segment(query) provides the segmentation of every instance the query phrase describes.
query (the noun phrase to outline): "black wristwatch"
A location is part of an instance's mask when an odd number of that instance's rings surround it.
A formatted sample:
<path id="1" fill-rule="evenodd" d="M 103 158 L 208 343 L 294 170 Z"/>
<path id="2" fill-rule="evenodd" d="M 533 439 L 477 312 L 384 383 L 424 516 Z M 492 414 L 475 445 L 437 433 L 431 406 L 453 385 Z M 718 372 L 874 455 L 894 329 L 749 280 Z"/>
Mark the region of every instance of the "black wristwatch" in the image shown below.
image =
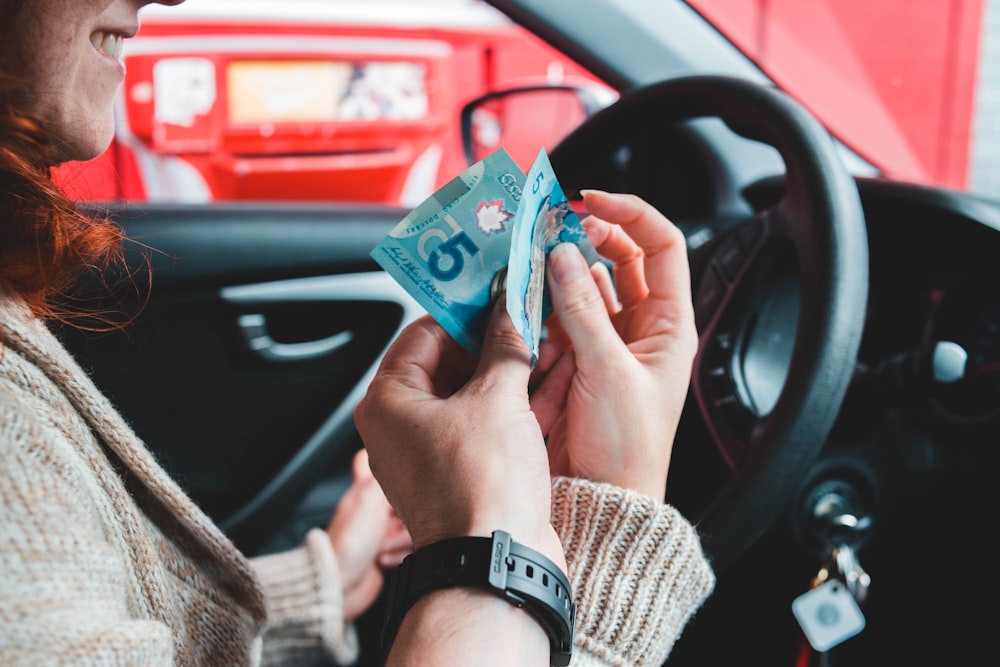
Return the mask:
<path id="1" fill-rule="evenodd" d="M 383 650 L 387 652 L 408 610 L 421 596 L 436 590 L 458 586 L 480 588 L 491 592 L 528 611 L 545 629 L 551 643 L 550 664 L 562 667 L 568 665 L 572 654 L 575 608 L 567 577 L 552 561 L 539 552 L 513 541 L 508 533 L 496 530 L 491 537 L 462 537 L 449 539 L 428 545 L 407 556 L 394 574 L 390 583 L 382 639 Z"/>

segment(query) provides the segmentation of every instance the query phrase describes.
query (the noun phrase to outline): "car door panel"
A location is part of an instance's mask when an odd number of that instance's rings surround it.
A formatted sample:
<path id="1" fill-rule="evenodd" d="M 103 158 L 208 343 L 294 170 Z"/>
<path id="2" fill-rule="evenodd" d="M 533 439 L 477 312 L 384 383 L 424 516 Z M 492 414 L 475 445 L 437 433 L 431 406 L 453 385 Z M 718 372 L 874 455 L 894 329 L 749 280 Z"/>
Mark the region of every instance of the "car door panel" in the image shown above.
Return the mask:
<path id="1" fill-rule="evenodd" d="M 383 350 L 403 325 L 422 312 L 415 302 L 370 259 L 368 253 L 406 212 L 398 209 L 273 205 L 196 207 L 161 205 L 119 207 L 111 212 L 129 237 L 127 256 L 132 278 L 102 293 L 102 307 L 140 312 L 134 322 L 121 331 L 100 334 L 60 328 L 59 335 L 178 482 L 247 553 L 257 553 L 290 546 L 321 517 L 324 522 L 349 478 L 351 456 L 361 445 L 353 426 L 353 407 L 362 396 Z M 129 298 L 128 286 L 144 284 L 144 257 L 149 257 L 151 284 Z"/>

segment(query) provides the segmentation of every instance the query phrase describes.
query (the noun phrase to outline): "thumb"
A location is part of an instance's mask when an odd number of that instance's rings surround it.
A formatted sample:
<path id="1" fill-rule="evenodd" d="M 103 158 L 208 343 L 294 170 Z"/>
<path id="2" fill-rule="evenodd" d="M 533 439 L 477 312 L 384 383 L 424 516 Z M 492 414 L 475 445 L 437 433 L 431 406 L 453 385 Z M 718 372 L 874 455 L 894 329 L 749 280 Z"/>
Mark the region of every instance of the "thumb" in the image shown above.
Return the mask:
<path id="1" fill-rule="evenodd" d="M 352 461 L 352 472 L 354 480 L 357 481 L 373 479 L 374 476 L 370 468 L 368 452 L 362 447 L 355 455 Z"/>
<path id="2" fill-rule="evenodd" d="M 506 309 L 506 298 L 500 297 L 494 305 L 484 338 L 479 363 L 473 379 L 490 379 L 491 384 L 499 385 L 526 392 L 532 368 L 532 353 L 527 344 L 515 327 Z"/>
<path id="3" fill-rule="evenodd" d="M 607 350 L 622 343 L 610 320 L 605 299 L 594 279 L 585 258 L 577 247 L 570 243 L 561 243 L 553 248 L 549 255 L 547 278 L 553 306 L 563 330 L 570 340 L 578 355 L 586 355 L 588 350 Z"/>

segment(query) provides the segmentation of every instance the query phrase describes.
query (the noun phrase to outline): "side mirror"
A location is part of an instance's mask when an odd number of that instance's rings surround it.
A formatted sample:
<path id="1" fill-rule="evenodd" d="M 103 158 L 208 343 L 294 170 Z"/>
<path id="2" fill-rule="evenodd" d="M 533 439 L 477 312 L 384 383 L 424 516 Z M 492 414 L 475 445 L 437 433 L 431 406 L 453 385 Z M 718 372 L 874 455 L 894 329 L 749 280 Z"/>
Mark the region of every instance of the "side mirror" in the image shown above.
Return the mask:
<path id="1" fill-rule="evenodd" d="M 614 100 L 615 93 L 595 86 L 558 85 L 535 85 L 492 92 L 471 101 L 461 109 L 461 132 L 466 161 L 471 165 L 501 147 L 505 148 L 515 161 L 525 168 L 533 162 L 540 148 L 550 149 L 588 117 Z"/>

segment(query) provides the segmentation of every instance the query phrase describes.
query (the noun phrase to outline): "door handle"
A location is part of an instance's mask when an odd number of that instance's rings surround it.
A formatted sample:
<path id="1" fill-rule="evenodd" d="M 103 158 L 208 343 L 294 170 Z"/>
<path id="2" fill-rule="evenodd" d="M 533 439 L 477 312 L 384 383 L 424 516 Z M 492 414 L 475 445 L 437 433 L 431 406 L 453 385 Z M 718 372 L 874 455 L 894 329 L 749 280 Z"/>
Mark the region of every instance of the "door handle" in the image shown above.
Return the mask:
<path id="1" fill-rule="evenodd" d="M 284 362 L 303 361 L 318 358 L 334 352 L 348 344 L 353 338 L 352 331 L 343 331 L 328 337 L 316 340 L 293 343 L 282 343 L 274 340 L 268 332 L 265 315 L 258 313 L 239 315 L 238 325 L 247 347 L 256 355 L 269 362 Z"/>

